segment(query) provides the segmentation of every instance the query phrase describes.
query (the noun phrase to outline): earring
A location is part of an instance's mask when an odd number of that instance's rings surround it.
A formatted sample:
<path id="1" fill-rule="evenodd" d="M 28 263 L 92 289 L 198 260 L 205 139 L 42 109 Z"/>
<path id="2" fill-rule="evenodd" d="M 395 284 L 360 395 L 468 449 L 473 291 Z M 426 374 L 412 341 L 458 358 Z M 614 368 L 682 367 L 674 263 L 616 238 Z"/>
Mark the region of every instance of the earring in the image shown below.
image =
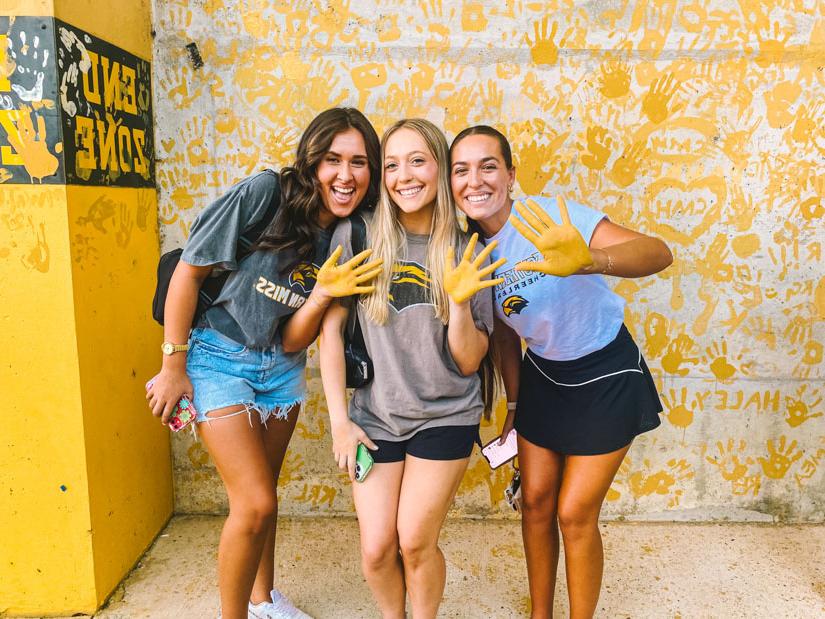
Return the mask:
<path id="1" fill-rule="evenodd" d="M 511 185 L 508 185 L 508 193 L 512 193 L 513 189 L 513 184 L 509 184 Z"/>

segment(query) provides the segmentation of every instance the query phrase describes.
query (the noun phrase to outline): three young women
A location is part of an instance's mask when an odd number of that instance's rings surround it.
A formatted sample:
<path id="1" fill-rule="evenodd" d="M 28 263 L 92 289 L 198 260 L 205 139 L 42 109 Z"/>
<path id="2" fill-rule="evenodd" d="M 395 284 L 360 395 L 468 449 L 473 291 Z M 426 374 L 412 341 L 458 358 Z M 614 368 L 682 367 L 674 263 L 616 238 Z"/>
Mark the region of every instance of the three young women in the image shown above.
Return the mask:
<path id="1" fill-rule="evenodd" d="M 162 369 L 147 397 L 154 414 L 166 423 L 173 407 L 183 393 L 193 396 L 199 432 L 225 485 L 230 512 L 222 530 L 218 555 L 218 573 L 223 619 L 255 617 L 305 617 L 273 586 L 278 474 L 304 398 L 306 347 L 316 338 L 322 316 L 332 298 L 372 290 L 366 284 L 377 272 L 380 262 L 360 264 L 367 252 L 339 266 L 336 252 L 325 262 L 334 224 L 359 207 L 376 204 L 380 177 L 379 140 L 369 121 L 355 108 L 337 108 L 325 111 L 312 120 L 300 139 L 294 164 L 276 173 L 264 171 L 240 182 L 201 212 L 196 220 L 170 284 L 165 309 L 165 346 Z M 214 271 L 231 271 L 219 296 L 190 333 L 201 283 Z M 275 216 L 249 254 L 239 262 L 237 248 L 241 236 L 270 212 L 275 201 Z"/>
<path id="2" fill-rule="evenodd" d="M 367 226 L 367 242 L 376 258 L 384 260 L 382 273 L 375 279 L 375 291 L 353 304 L 334 302 L 323 319 L 320 344 L 321 373 L 332 424 L 333 450 L 338 466 L 353 475 L 358 442 L 370 449 L 375 464 L 363 482 L 353 484 L 352 490 L 360 529 L 362 569 L 383 617 L 404 618 L 407 594 L 415 618 L 436 617 L 445 584 L 445 560 L 437 544 L 440 531 L 468 462 L 485 406 L 477 372 L 487 352 L 493 321 L 490 287 L 497 282 L 485 279 L 496 267 L 486 262 L 493 245 L 474 256 L 475 243 L 460 231 L 450 190 L 448 148 L 442 132 L 426 120 L 406 119 L 391 126 L 382 138 L 383 179 L 377 210 Z M 375 371 L 374 380 L 355 391 L 347 408 L 342 334 L 350 312 L 356 312 Z M 339 224 L 331 243 L 344 245 L 344 259 L 352 254 L 352 225 L 346 221 Z"/>
<path id="3" fill-rule="evenodd" d="M 494 276 L 504 280 L 494 288 L 495 343 L 499 353 L 509 408 L 502 439 L 516 426 L 522 484 L 522 525 L 533 617 L 552 617 L 561 528 L 571 617 L 591 617 L 596 609 L 603 571 L 603 550 L 598 525 L 600 509 L 612 481 L 635 436 L 659 426 L 661 406 L 652 378 L 639 350 L 623 323 L 625 301 L 611 290 L 604 276 L 641 277 L 656 273 L 671 264 L 672 254 L 662 241 L 611 222 L 603 214 L 582 205 L 535 196 L 515 206 L 510 195 L 516 174 L 507 138 L 489 126 L 475 126 L 458 133 L 451 146 L 451 183 L 455 201 L 489 243 L 499 242 L 491 257 L 506 256 L 506 263 L 496 268 Z M 520 337 L 528 346 L 522 361 Z"/>

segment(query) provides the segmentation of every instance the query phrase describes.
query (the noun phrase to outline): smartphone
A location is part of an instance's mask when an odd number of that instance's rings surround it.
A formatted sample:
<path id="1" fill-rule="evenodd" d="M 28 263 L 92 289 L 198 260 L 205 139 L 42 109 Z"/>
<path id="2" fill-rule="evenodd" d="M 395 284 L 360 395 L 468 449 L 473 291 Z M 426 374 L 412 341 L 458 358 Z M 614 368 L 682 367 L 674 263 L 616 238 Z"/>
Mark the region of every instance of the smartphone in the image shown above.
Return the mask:
<path id="1" fill-rule="evenodd" d="M 189 395 L 183 395 L 176 404 L 168 420 L 168 426 L 172 431 L 177 432 L 185 428 L 196 419 L 197 413 Z M 157 376 L 155 376 L 146 383 L 147 392 L 152 386 Z"/>
<path id="2" fill-rule="evenodd" d="M 355 469 L 355 480 L 358 482 L 363 482 L 370 471 L 374 463 L 374 461 L 368 449 L 360 442 L 357 447 Z"/>
<path id="3" fill-rule="evenodd" d="M 482 447 L 482 454 L 487 460 L 492 470 L 495 469 L 516 457 L 517 453 L 517 432 L 512 428 L 503 445 L 499 445 L 499 437 L 497 437 Z"/>

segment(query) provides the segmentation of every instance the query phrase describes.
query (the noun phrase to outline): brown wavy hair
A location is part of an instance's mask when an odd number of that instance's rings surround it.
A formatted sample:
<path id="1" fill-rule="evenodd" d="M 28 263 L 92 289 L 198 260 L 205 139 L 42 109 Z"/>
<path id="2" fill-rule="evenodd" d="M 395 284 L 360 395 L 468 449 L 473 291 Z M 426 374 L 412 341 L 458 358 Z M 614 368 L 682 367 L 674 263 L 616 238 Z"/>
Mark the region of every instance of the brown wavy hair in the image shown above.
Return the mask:
<path id="1" fill-rule="evenodd" d="M 293 268 L 298 262 L 311 261 L 314 256 L 314 244 L 319 232 L 318 216 L 323 206 L 320 184 L 316 173 L 318 165 L 329 150 L 336 135 L 350 129 L 356 129 L 364 139 L 370 176 L 369 186 L 364 198 L 357 208 L 371 208 L 377 203 L 381 175 L 379 139 L 370 121 L 356 108 L 331 108 L 317 115 L 310 123 L 300 138 L 294 164 L 280 170 L 280 205 L 272 222 L 257 241 L 255 248 L 275 251 L 294 248 L 298 256 L 293 263 L 285 266 L 284 271 Z"/>

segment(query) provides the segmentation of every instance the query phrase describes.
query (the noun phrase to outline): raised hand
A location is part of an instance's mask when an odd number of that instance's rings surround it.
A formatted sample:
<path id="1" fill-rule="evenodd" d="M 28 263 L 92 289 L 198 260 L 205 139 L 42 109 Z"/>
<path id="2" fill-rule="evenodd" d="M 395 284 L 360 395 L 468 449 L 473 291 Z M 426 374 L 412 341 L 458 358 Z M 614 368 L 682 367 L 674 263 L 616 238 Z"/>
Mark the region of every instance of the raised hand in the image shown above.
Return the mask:
<path id="1" fill-rule="evenodd" d="M 506 262 L 506 258 L 501 258 L 485 268 L 480 267 L 497 245 L 499 241 L 494 241 L 488 245 L 473 259 L 473 254 L 479 234 L 474 233 L 471 238 L 458 265 L 454 267 L 455 257 L 454 248 L 450 247 L 446 259 L 444 282 L 445 290 L 455 303 L 460 304 L 472 297 L 475 293 L 484 288 L 491 287 L 503 282 L 503 277 L 492 280 L 482 280 Z"/>
<path id="2" fill-rule="evenodd" d="M 515 269 L 521 271 L 534 271 L 564 277 L 577 273 L 593 265 L 594 259 L 586 242 L 576 228 L 571 223 L 563 196 L 557 196 L 557 202 L 563 224 L 558 225 L 550 217 L 535 201 L 528 199 L 524 205 L 515 201 L 514 206 L 516 210 L 527 223 L 526 224 L 512 213 L 508 221 L 543 254 L 544 261 L 526 261 L 516 264 Z"/>
<path id="3" fill-rule="evenodd" d="M 381 273 L 383 260 L 379 259 L 361 264 L 372 253 L 372 249 L 367 249 L 359 253 L 343 264 L 337 265 L 342 252 L 342 247 L 339 245 L 324 263 L 317 274 L 317 287 L 321 288 L 323 293 L 331 297 L 343 297 L 358 294 L 367 294 L 374 291 L 374 286 L 368 285 L 362 285 L 373 279 Z"/>

